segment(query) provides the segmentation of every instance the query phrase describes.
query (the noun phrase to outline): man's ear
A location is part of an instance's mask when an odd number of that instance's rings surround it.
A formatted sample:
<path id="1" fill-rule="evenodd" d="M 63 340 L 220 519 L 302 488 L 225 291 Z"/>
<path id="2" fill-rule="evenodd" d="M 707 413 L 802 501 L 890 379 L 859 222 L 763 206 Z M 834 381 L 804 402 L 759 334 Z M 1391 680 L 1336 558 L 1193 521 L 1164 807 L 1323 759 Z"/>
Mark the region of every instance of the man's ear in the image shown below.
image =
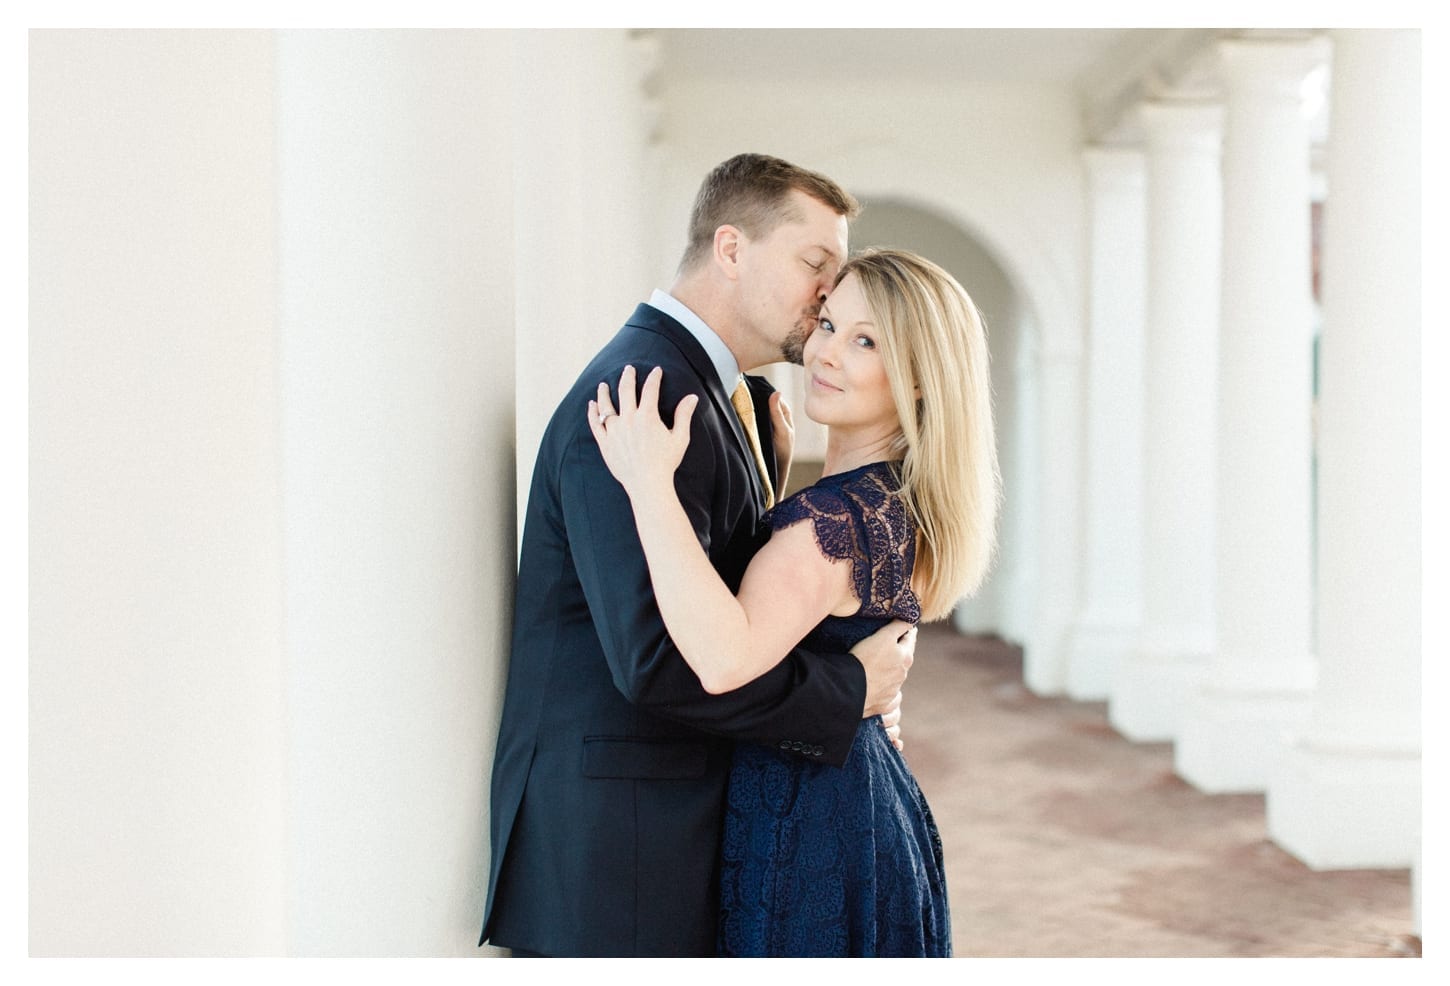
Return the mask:
<path id="1" fill-rule="evenodd" d="M 741 249 L 745 238 L 743 232 L 733 225 L 725 224 L 716 229 L 713 242 L 713 260 L 729 280 L 735 280 L 738 276 Z"/>

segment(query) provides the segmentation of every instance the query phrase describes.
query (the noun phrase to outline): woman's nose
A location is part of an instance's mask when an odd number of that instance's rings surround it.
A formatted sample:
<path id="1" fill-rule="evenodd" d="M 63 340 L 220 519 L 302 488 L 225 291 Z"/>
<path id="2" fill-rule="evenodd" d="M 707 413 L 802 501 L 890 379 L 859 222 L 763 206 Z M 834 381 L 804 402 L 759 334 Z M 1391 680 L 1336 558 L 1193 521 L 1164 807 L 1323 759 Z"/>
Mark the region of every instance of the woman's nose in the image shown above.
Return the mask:
<path id="1" fill-rule="evenodd" d="M 817 357 L 820 362 L 833 366 L 839 365 L 839 332 L 823 333 L 825 334 L 817 353 Z"/>

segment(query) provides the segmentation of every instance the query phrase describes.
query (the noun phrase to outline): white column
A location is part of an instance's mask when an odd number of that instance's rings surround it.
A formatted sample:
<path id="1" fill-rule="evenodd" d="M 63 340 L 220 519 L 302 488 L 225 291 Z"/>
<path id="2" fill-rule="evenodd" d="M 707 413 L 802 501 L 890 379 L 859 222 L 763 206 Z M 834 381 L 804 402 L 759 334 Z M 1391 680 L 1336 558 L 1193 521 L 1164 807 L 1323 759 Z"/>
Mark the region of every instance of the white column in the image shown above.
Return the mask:
<path id="1" fill-rule="evenodd" d="M 1118 731 L 1133 740 L 1160 741 L 1175 737 L 1183 707 L 1202 674 L 1214 641 L 1212 601 L 1215 433 L 1214 414 L 1221 232 L 1220 107 L 1211 104 L 1160 102 L 1141 107 L 1147 142 L 1148 281 L 1143 420 L 1143 621 L 1136 648 L 1118 671 L 1109 702 L 1109 719 Z"/>
<path id="2" fill-rule="evenodd" d="M 489 772 L 503 690 L 514 579 L 514 338 L 509 119 L 508 38 L 503 32 L 287 31 L 279 37 L 277 74 L 282 428 L 287 669 L 288 953 L 312 956 L 474 956 L 481 923 L 487 854 Z"/>
<path id="3" fill-rule="evenodd" d="M 1269 836 L 1314 868 L 1409 867 L 1419 848 L 1421 719 L 1420 282 L 1420 44 L 1418 31 L 1335 30 L 1327 195 L 1325 206 L 1318 483 L 1318 646 L 1320 672 L 1308 725 L 1270 776 L 1267 794 Z"/>
<path id="4" fill-rule="evenodd" d="M 1030 641 L 1035 619 L 1034 605 L 1039 593 L 1040 544 L 1043 534 L 1038 523 L 1042 499 L 1041 450 L 1045 443 L 1042 431 L 1042 384 L 1039 378 L 1035 342 L 1038 326 L 1029 322 L 1018 336 L 1009 360 L 993 369 L 1010 385 L 993 393 L 1006 396 L 994 420 L 1007 437 L 999 443 L 1003 475 L 1004 497 L 999 518 L 1001 562 L 991 575 L 997 631 L 1005 640 Z"/>
<path id="5" fill-rule="evenodd" d="M 654 39 L 632 39 L 625 30 L 519 30 L 510 33 L 513 99 L 512 122 L 516 294 L 517 491 L 520 533 L 538 444 L 560 398 L 597 351 L 657 285 L 649 283 L 644 198 L 647 188 L 644 159 L 651 121 L 641 82 L 656 60 Z"/>
<path id="6" fill-rule="evenodd" d="M 587 32 L 526 30 L 510 32 L 512 84 L 517 96 L 512 102 L 514 256 L 516 264 L 515 305 L 515 389 L 518 399 L 515 413 L 518 539 L 521 533 L 538 444 L 561 396 L 583 365 L 595 337 L 588 331 L 603 332 L 606 326 L 588 326 L 585 312 L 586 292 L 567 286 L 564 272 L 583 271 L 587 236 L 581 166 L 585 156 L 582 103 Z"/>
<path id="7" fill-rule="evenodd" d="M 1078 700 L 1107 700 L 1120 661 L 1133 647 L 1141 620 L 1142 440 L 1144 312 L 1147 264 L 1143 153 L 1133 148 L 1093 147 L 1085 152 L 1090 208 L 1088 318 L 1082 500 L 1083 545 L 1078 592 L 1078 608 L 1068 650 L 1067 693 Z"/>
<path id="8" fill-rule="evenodd" d="M 1309 126 L 1302 111 L 1301 84 L 1326 53 L 1322 40 L 1234 40 L 1219 43 L 1227 99 L 1223 156 L 1223 250 L 1217 415 L 1218 444 L 1215 573 L 1216 652 L 1203 688 L 1191 699 L 1176 739 L 1176 773 L 1204 792 L 1263 791 L 1271 758 L 1284 745 L 1286 732 L 1303 724 L 1313 685 L 1310 576 L 1312 348 Z"/>
<path id="9" fill-rule="evenodd" d="M 1064 694 L 1067 672 L 1067 646 L 1077 598 L 1081 440 L 1079 424 L 1082 411 L 1082 358 L 1079 350 L 1065 348 L 1040 351 L 1036 354 L 1041 422 L 1040 443 L 1037 448 L 1039 485 L 1035 516 L 1031 520 L 1038 532 L 1035 548 L 1037 562 L 1036 590 L 1029 628 L 1024 641 L 1024 683 L 1037 695 Z"/>

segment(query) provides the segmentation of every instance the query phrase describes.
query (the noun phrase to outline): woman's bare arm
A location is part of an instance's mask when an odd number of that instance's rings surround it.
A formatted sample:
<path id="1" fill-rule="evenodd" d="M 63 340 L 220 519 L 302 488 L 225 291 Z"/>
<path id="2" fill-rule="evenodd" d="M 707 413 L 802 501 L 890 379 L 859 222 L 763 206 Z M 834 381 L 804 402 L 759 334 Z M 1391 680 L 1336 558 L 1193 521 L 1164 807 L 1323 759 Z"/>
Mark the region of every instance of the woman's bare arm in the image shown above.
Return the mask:
<path id="1" fill-rule="evenodd" d="M 829 559 L 819 551 L 809 524 L 798 524 L 777 532 L 754 557 L 743 579 L 738 597 L 730 592 L 699 543 L 675 492 L 673 477 L 689 441 L 689 426 L 698 398 L 688 395 L 677 408 L 673 430 L 664 426 L 657 411 L 661 371 L 657 368 L 647 376 L 636 405 L 634 370 L 627 367 L 620 381 L 618 413 L 604 384 L 589 410 L 589 424 L 609 469 L 629 495 L 658 606 L 671 638 L 706 690 L 716 694 L 737 688 L 775 666 L 825 615 L 856 611 L 848 562 Z"/>

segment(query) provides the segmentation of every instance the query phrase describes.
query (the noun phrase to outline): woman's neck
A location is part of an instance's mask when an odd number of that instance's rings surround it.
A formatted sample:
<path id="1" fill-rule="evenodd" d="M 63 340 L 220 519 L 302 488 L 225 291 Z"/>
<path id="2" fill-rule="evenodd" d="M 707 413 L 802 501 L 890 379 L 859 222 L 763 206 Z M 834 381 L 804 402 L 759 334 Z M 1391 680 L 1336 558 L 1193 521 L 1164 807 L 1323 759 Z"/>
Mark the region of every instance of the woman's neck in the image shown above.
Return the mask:
<path id="1" fill-rule="evenodd" d="M 845 472 L 876 462 L 900 460 L 904 455 L 898 445 L 899 431 L 884 436 L 879 434 L 871 436 L 842 432 L 838 429 L 828 428 L 822 476 L 827 476 Z"/>

